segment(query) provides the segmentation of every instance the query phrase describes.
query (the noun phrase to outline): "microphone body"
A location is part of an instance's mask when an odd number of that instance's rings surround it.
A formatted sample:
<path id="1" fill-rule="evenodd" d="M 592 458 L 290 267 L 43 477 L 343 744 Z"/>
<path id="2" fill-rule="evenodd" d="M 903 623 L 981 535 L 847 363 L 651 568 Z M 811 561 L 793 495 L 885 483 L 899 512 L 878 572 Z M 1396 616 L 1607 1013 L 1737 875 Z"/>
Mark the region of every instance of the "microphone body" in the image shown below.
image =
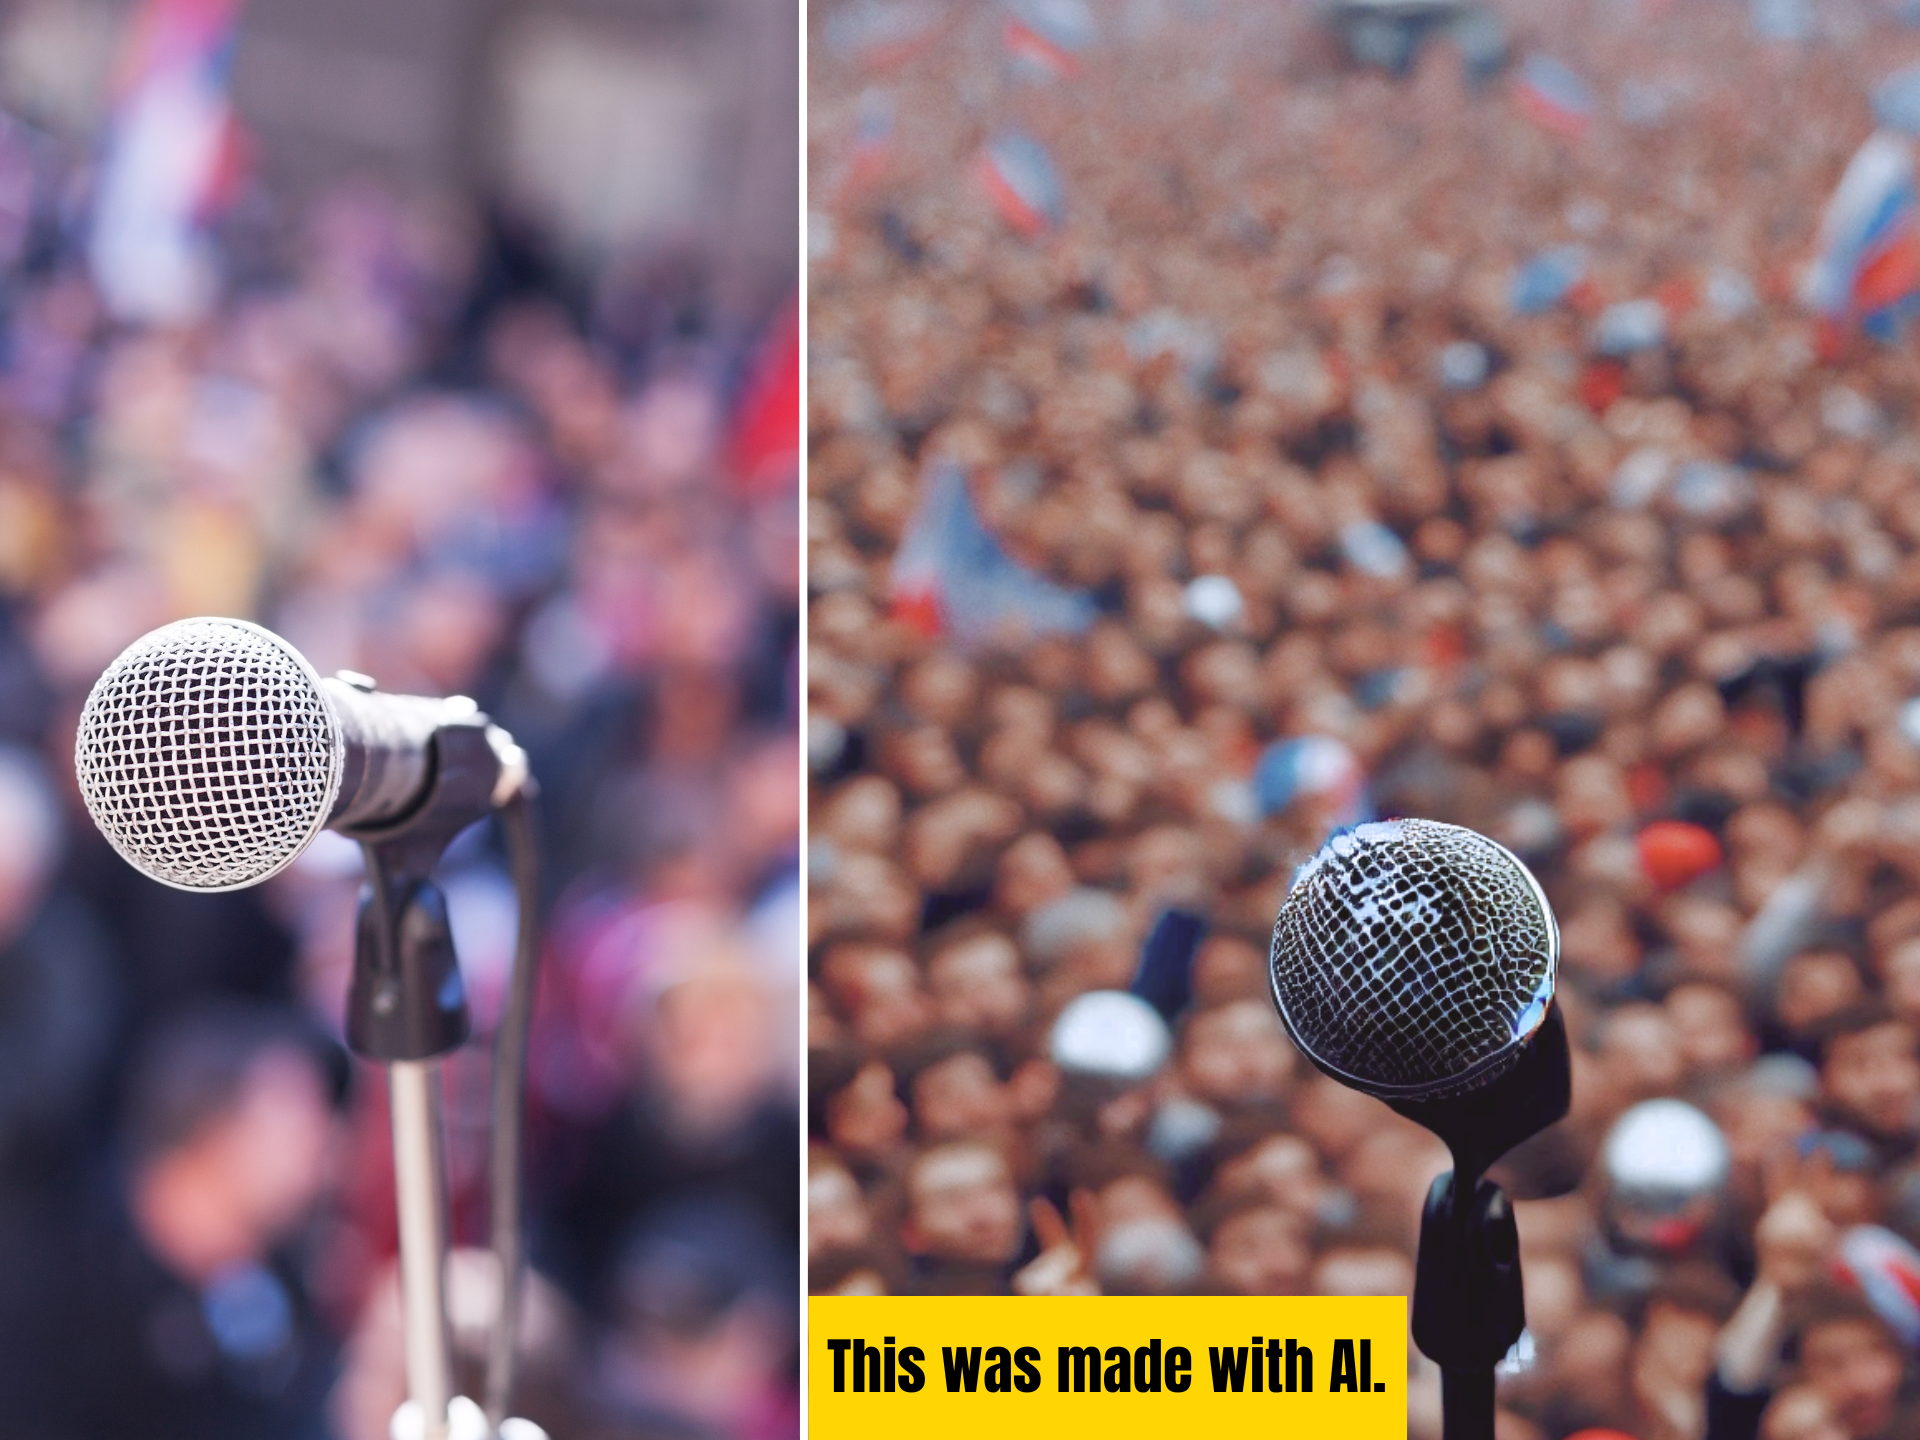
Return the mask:
<path id="1" fill-rule="evenodd" d="M 75 744 L 76 773 L 89 813 L 121 857 L 156 881 L 190 891 L 225 891 L 262 882 L 290 864 L 324 827 L 367 840 L 408 819 L 433 793 L 437 750 L 448 727 L 482 725 L 499 770 L 487 800 L 498 805 L 526 779 L 525 755 L 466 698 L 436 699 L 375 693 L 370 679 L 348 675 L 322 678 L 292 645 L 260 626 L 236 619 L 205 617 L 174 622 L 137 639 L 104 671 L 83 708 Z"/>
<path id="2" fill-rule="evenodd" d="M 406 815 L 423 797 L 429 781 L 432 741 L 445 722 L 474 708 L 447 701 L 377 693 L 336 675 L 319 679 L 318 686 L 337 719 L 343 745 L 340 783 L 326 825 L 344 831 L 388 825 Z"/>

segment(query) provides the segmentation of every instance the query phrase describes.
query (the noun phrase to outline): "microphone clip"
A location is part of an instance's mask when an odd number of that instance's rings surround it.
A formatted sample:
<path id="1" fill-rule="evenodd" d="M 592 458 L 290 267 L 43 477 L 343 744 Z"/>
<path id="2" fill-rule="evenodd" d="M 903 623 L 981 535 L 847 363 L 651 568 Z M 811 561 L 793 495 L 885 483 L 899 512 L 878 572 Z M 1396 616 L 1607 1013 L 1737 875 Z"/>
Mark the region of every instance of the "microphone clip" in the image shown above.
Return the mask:
<path id="1" fill-rule="evenodd" d="M 451 714 L 436 729 L 429 752 L 430 777 L 420 801 L 400 819 L 375 828 L 354 827 L 343 831 L 361 844 L 367 870 L 357 918 L 355 961 L 346 1004 L 345 1037 L 353 1052 L 377 1062 L 430 1060 L 459 1048 L 472 1034 L 467 998 L 452 939 L 445 897 L 429 877 L 455 835 L 492 813 L 516 748 L 477 708 Z"/>
<path id="2" fill-rule="evenodd" d="M 1395 1110 L 1431 1130 L 1449 1146 L 1456 1167 L 1434 1179 L 1423 1209 L 1412 1306 L 1412 1336 L 1420 1350 L 1443 1369 L 1443 1440 L 1492 1440 L 1496 1413 L 1495 1369 L 1521 1337 L 1526 1322 L 1516 1217 L 1507 1193 L 1484 1172 L 1506 1152 L 1566 1116 L 1571 1102 L 1571 1058 L 1564 1020 L 1557 1006 L 1552 1007 L 1513 1068 L 1480 1089 L 1439 1100 L 1391 1102 Z"/>
<path id="3" fill-rule="evenodd" d="M 1512 1206 L 1501 1186 L 1480 1178 L 1470 1199 L 1457 1194 L 1455 1171 L 1436 1176 L 1424 1205 L 1412 1308 L 1412 1334 L 1421 1351 L 1447 1371 L 1491 1371 L 1509 1352 L 1524 1330 L 1525 1316 L 1517 1227 Z"/>

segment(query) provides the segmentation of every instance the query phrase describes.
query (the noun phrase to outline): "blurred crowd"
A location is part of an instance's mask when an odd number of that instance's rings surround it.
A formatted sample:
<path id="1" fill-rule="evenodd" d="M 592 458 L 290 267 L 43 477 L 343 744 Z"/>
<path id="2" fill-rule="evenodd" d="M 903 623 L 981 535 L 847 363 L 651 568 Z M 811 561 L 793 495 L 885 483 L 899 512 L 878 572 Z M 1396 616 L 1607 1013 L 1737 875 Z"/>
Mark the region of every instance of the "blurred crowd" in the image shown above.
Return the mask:
<path id="1" fill-rule="evenodd" d="M 518 1409 L 559 1440 L 684 1436 L 776 1440 L 797 1434 L 797 1121 L 798 745 L 798 306 L 768 285 L 761 314 L 723 307 L 704 257 L 664 244 L 587 269 L 557 259 L 530 218 L 344 182 L 301 201 L 244 183 L 213 222 L 223 276 L 220 298 L 199 320 L 162 330 L 115 322 L 85 264 L 90 163 L 47 134 L 0 115 L 0 1115 L 0 1433 L 29 1440 L 123 1436 L 378 1439 L 404 1394 L 385 1080 L 339 1044 L 361 862 L 355 845 L 329 834 L 264 888 L 191 896 L 145 880 L 113 854 L 81 809 L 70 756 L 87 688 L 121 648 L 154 625 L 196 613 L 249 617 L 280 630 L 324 673 L 349 667 L 400 693 L 471 695 L 527 748 L 537 780 L 548 941 L 532 1050 L 531 1255 Z M 456 841 L 442 873 L 477 1030 L 445 1072 L 455 1245 L 450 1291 L 463 1391 L 472 1396 L 500 1285 L 485 1247 L 489 1047 L 510 970 L 517 909 L 499 838 L 485 825 Z"/>
<path id="2" fill-rule="evenodd" d="M 1593 92 L 1583 117 L 1434 41 L 1397 76 L 1351 65 L 1311 7 L 1137 1 L 1086 7 L 1098 38 L 1048 48 L 1008 21 L 1048 7 L 915 9 L 903 0 L 817 32 L 811 99 L 809 543 L 809 1278 L 814 1293 L 1408 1293 L 1421 1202 L 1448 1155 L 1428 1133 L 1317 1073 L 1291 1049 L 1268 996 L 1268 934 L 1295 869 L 1337 825 L 1398 814 L 1472 825 L 1527 859 L 1556 907 L 1563 939 L 1558 997 L 1573 1046 L 1573 1113 L 1500 1168 L 1518 1204 L 1530 1328 L 1501 1374 L 1501 1436 L 1852 1438 L 1920 1434 L 1920 493 L 1916 353 L 1811 315 L 1797 296 L 1828 195 L 1874 125 L 1869 93 L 1920 41 L 1890 6 L 1816 0 L 1799 32 L 1731 0 L 1557 0 L 1504 11 L 1514 56 L 1545 48 Z M 1414 1357 L 1411 1433 L 1439 1435 L 1438 1377 Z"/>

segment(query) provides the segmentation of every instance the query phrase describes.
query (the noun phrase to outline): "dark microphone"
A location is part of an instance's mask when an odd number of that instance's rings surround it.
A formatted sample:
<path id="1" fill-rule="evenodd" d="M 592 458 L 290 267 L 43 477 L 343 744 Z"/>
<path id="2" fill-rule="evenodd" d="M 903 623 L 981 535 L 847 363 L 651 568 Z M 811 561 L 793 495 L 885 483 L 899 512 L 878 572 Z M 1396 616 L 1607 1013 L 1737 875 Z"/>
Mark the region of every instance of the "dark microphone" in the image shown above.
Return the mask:
<path id="1" fill-rule="evenodd" d="M 75 763 L 81 793 L 91 817 L 119 854 L 142 873 L 172 887 L 194 891 L 224 891 L 256 884 L 283 870 L 327 827 L 366 836 L 406 818 L 433 788 L 436 737 L 448 726 L 481 724 L 500 765 L 492 800 L 500 804 L 525 777 L 525 757 L 500 728 L 486 724 L 471 700 L 374 694 L 371 680 L 350 674 L 321 678 L 297 649 L 270 631 L 240 619 L 202 617 L 173 622 L 136 640 L 109 665 L 85 701 L 76 736 Z"/>
<path id="2" fill-rule="evenodd" d="M 1413 1302 L 1413 1333 L 1422 1351 L 1442 1366 L 1446 1440 L 1491 1440 L 1494 1416 L 1494 1368 L 1521 1336 L 1524 1314 L 1517 1234 L 1510 1202 L 1484 1172 L 1503 1153 L 1566 1115 L 1570 1100 L 1570 1059 L 1563 1022 L 1552 1005 L 1559 953 L 1558 923 L 1537 880 L 1512 852 L 1471 830 L 1424 819 L 1369 823 L 1335 833 L 1299 871 L 1277 917 L 1270 956 L 1273 998 L 1292 1040 L 1314 1065 L 1341 1083 L 1377 1097 L 1440 1136 L 1449 1146 L 1455 1169 L 1437 1178 L 1425 1204 Z"/>
<path id="3" fill-rule="evenodd" d="M 1438 1101 L 1487 1085 L 1513 1066 L 1544 1020 L 1553 995 L 1559 948 L 1558 926 L 1544 894 L 1526 866 L 1503 847 L 1471 830 L 1422 819 L 1365 824 L 1334 835 L 1299 872 L 1276 920 L 1271 953 L 1273 995 L 1283 1021 L 1296 1044 L 1316 1066 L 1350 1087 L 1392 1101 Z"/>

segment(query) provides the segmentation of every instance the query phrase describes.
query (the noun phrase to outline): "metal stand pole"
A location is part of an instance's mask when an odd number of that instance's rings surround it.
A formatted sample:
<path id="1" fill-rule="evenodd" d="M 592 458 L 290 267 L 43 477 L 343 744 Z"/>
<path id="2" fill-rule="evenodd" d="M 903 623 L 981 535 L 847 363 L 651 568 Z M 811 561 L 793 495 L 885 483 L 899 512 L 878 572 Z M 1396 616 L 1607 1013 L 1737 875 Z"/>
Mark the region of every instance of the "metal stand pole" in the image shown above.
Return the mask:
<path id="1" fill-rule="evenodd" d="M 395 1061 L 389 1065 L 391 1122 L 394 1148 L 408 1396 L 419 1406 L 424 1422 L 423 1440 L 449 1440 L 448 1413 L 453 1394 L 450 1336 L 445 1302 L 446 1216 L 446 1179 L 440 1144 L 440 1093 L 438 1061 Z"/>

